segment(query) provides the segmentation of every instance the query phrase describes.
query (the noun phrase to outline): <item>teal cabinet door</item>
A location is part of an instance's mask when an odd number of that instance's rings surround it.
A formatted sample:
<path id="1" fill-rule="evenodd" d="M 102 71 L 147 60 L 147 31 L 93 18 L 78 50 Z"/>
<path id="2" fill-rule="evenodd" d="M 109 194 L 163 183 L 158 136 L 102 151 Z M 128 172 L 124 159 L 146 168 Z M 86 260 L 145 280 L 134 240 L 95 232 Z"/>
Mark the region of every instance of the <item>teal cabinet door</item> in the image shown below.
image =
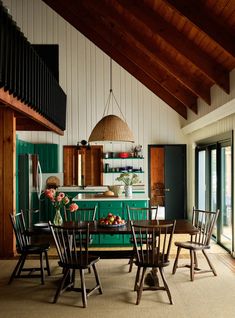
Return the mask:
<path id="1" fill-rule="evenodd" d="M 76 203 L 78 204 L 79 208 L 92 208 L 96 206 L 97 204 L 98 207 L 98 203 L 97 201 L 77 201 Z M 92 243 L 89 245 L 94 246 L 99 246 L 100 244 L 100 236 L 98 235 L 92 235 Z M 99 206 L 97 209 L 97 210 L 95 219 L 98 220 L 99 216 Z"/>
<path id="2" fill-rule="evenodd" d="M 58 153 L 59 145 L 57 144 L 35 144 L 34 147 L 35 154 L 37 154 L 39 155 L 39 159 L 43 173 L 55 173 L 59 172 L 58 157 Z"/>
<path id="3" fill-rule="evenodd" d="M 126 219 L 128 219 L 127 205 L 128 206 L 136 208 L 144 208 L 148 207 L 148 201 L 146 200 L 140 200 L 136 201 L 132 200 L 127 200 L 129 201 L 123 201 L 123 205 L 124 217 Z"/>
<path id="4" fill-rule="evenodd" d="M 129 201 L 124 201 L 124 208 L 123 206 L 124 213 L 124 217 L 127 221 L 128 219 L 128 217 L 127 206 L 137 208 L 143 208 L 148 206 L 148 201 L 144 200 L 137 201 L 129 200 L 131 201 L 127 200 Z M 124 243 L 125 245 L 129 245 L 131 244 L 130 241 L 131 235 L 127 234 L 122 236 L 124 237 Z"/>
<path id="5" fill-rule="evenodd" d="M 78 204 L 79 208 L 92 208 L 96 206 L 97 205 L 98 205 L 97 201 L 85 201 L 87 202 L 83 201 L 85 202 L 79 201 L 75 202 Z M 98 210 L 97 212 L 96 216 L 96 220 L 98 219 L 99 215 Z"/>
<path id="6" fill-rule="evenodd" d="M 110 213 L 117 215 L 119 215 L 122 219 L 123 217 L 122 202 L 118 201 L 104 201 L 99 203 L 99 218 L 101 217 L 105 217 Z M 116 235 L 100 234 L 100 244 L 104 246 L 118 246 L 123 245 L 124 241 L 123 242 L 124 238 L 123 235 Z"/>

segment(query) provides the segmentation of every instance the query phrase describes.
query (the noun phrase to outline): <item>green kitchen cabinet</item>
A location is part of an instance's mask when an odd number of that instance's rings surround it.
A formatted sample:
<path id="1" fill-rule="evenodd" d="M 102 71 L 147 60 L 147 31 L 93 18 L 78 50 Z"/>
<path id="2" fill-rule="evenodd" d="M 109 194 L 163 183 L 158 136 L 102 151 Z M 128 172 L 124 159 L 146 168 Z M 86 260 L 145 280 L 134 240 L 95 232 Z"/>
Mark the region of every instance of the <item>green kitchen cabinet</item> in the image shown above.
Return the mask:
<path id="1" fill-rule="evenodd" d="M 127 205 L 128 206 L 136 208 L 143 208 L 148 207 L 148 202 L 145 200 L 141 200 L 135 201 L 132 200 L 128 201 L 123 201 L 124 214 L 124 218 L 127 219 L 128 219 Z"/>
<path id="2" fill-rule="evenodd" d="M 128 215 L 127 206 L 137 208 L 143 208 L 148 207 L 148 202 L 145 200 L 141 200 L 135 201 L 131 200 L 129 201 L 125 201 L 123 202 L 124 214 L 124 219 L 128 220 Z M 125 235 L 123 235 L 124 240 L 124 244 L 130 244 L 130 239 L 131 235 L 127 234 Z"/>
<path id="3" fill-rule="evenodd" d="M 58 173 L 59 171 L 59 164 L 58 155 L 59 145 L 57 144 L 34 144 L 34 152 L 39 155 L 39 160 L 41 165 L 42 173 Z"/>
<path id="4" fill-rule="evenodd" d="M 18 197 L 19 187 L 19 155 L 28 154 L 34 154 L 34 144 L 25 141 L 18 138 L 18 136 L 16 136 L 16 184 L 15 182 L 16 190 L 16 211 L 19 212 L 19 201 Z"/>
<path id="5" fill-rule="evenodd" d="M 18 136 L 16 139 L 16 153 L 17 155 L 22 154 L 34 154 L 34 144 L 33 144 L 29 142 L 18 139 Z"/>
<path id="6" fill-rule="evenodd" d="M 93 207 L 97 204 L 97 211 L 96 218 L 97 222 L 101 217 L 106 217 L 110 213 L 117 215 L 126 220 L 128 220 L 127 211 L 127 205 L 134 207 L 148 207 L 148 200 L 120 200 L 122 199 L 114 200 L 105 200 L 95 199 L 93 200 L 86 200 L 76 201 L 80 209 L 81 208 L 88 208 Z M 95 247 L 100 247 L 130 246 L 130 235 L 124 235 L 122 234 L 118 235 L 100 234 L 98 235 L 93 235 L 93 240 L 91 245 Z M 42 196 L 41 205 L 41 220 L 45 221 L 52 220 L 53 222 L 54 214 L 54 208 L 50 200 Z M 78 192 L 64 192 L 71 198 L 76 196 Z M 63 217 L 63 211 L 61 211 L 62 215 Z"/>
<path id="7" fill-rule="evenodd" d="M 78 204 L 79 208 L 83 209 L 87 208 L 85 209 L 94 208 L 97 204 L 97 208 L 96 215 L 95 219 L 98 220 L 99 217 L 98 204 L 97 202 L 91 201 L 84 202 L 80 201 L 82 202 L 75 202 Z M 89 245 L 94 246 L 99 246 L 100 242 L 100 238 L 99 235 L 92 235 L 92 243 Z"/>
<path id="8" fill-rule="evenodd" d="M 98 203 L 93 201 L 82 202 L 82 201 L 78 203 L 76 202 L 78 204 L 79 208 L 92 208 L 96 206 L 94 205 L 98 205 Z M 99 217 L 98 213 L 98 210 L 97 210 L 96 215 L 96 219 L 97 221 Z"/>
<path id="9" fill-rule="evenodd" d="M 117 215 L 119 215 L 122 219 L 123 217 L 123 203 L 120 201 L 102 201 L 104 202 L 99 202 L 99 218 L 104 217 L 105 217 L 110 213 Z M 123 234 L 117 235 L 100 234 L 100 244 L 104 246 L 112 246 L 119 245 L 117 246 L 123 245 Z"/>

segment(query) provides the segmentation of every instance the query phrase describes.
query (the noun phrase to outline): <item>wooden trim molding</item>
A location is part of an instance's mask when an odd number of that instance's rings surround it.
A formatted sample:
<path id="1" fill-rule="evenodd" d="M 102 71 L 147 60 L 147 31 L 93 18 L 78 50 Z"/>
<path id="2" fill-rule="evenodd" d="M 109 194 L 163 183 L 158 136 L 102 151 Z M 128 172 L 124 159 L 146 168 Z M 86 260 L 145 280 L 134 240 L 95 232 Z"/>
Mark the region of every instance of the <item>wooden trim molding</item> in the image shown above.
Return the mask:
<path id="1" fill-rule="evenodd" d="M 235 102 L 235 98 L 227 103 L 219 107 L 218 108 L 195 121 L 185 126 L 181 129 L 184 135 L 187 135 L 192 133 L 213 123 L 226 117 L 234 114 L 235 112 L 235 106 L 234 108 Z"/>
<path id="2" fill-rule="evenodd" d="M 21 114 L 21 116 L 19 116 L 19 129 L 18 129 L 17 124 L 17 114 L 15 114 L 16 116 L 16 128 L 17 130 L 29 130 L 33 131 L 34 130 L 43 131 L 45 130 L 52 131 L 62 136 L 64 135 L 64 131 L 59 128 L 44 117 L 34 110 L 27 105 L 23 103 L 12 95 L 11 95 L 2 88 L 0 88 L 0 103 L 2 103 L 1 107 L 2 106 L 8 107 Z M 22 115 L 26 118 L 24 127 L 22 127 Z M 26 124 L 28 118 L 30 125 Z"/>
<path id="3" fill-rule="evenodd" d="M 13 109 L 7 108 L 0 108 L 0 191 L 1 195 L 0 206 L 0 257 L 7 257 L 15 255 L 15 239 L 13 234 L 13 230 L 10 222 L 9 213 L 15 212 L 15 199 L 16 195 L 15 190 L 15 178 L 16 170 L 15 172 L 16 158 L 16 146 L 15 142 L 16 138 L 16 122 Z"/>

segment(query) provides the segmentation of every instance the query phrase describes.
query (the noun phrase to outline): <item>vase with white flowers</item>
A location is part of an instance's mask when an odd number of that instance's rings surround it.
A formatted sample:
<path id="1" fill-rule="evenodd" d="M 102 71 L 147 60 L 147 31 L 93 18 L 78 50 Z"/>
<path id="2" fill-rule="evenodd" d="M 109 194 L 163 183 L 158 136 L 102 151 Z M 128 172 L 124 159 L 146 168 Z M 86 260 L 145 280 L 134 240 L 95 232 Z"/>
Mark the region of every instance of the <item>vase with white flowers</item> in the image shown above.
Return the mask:
<path id="1" fill-rule="evenodd" d="M 70 204 L 70 199 L 62 192 L 58 192 L 54 189 L 46 189 L 44 192 L 45 196 L 50 199 L 50 200 L 55 208 L 55 214 L 53 222 L 56 225 L 62 225 L 63 223 L 63 219 L 61 215 L 60 210 L 63 207 L 68 206 L 69 202 Z M 71 203 L 69 206 L 69 208 L 70 212 L 74 212 L 78 209 L 78 205 L 75 203 Z"/>
<path id="2" fill-rule="evenodd" d="M 132 188 L 133 184 L 136 184 L 140 182 L 140 180 L 137 174 L 133 173 L 129 173 L 125 172 L 127 173 L 121 173 L 119 177 L 116 178 L 116 181 L 120 181 L 124 183 L 125 192 L 125 196 L 127 197 L 131 197 L 132 195 Z"/>

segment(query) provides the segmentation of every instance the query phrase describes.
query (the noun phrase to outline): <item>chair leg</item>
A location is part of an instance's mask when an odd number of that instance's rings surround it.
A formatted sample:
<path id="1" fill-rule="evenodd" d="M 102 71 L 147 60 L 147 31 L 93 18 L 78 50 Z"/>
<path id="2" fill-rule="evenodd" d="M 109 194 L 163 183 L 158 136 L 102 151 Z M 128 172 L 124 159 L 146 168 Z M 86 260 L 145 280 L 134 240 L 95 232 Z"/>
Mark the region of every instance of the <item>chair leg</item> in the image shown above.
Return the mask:
<path id="1" fill-rule="evenodd" d="M 63 278 L 62 278 L 58 287 L 56 293 L 54 297 L 53 303 L 56 303 L 60 294 L 61 294 L 62 289 L 63 290 L 65 282 L 67 278 L 70 273 L 70 269 L 64 269 L 64 273 Z"/>
<path id="2" fill-rule="evenodd" d="M 190 250 L 190 278 L 192 282 L 194 279 L 194 265 L 195 267 L 194 260 L 194 251 L 192 250 Z"/>
<path id="3" fill-rule="evenodd" d="M 134 259 L 135 256 L 134 255 L 135 248 L 133 246 L 133 252 L 131 253 L 133 253 L 129 260 L 129 272 L 131 272 L 133 267 Z"/>
<path id="4" fill-rule="evenodd" d="M 103 294 L 103 292 L 101 284 L 98 273 L 96 266 L 96 264 L 93 264 L 92 266 L 94 273 L 96 281 L 96 285 L 99 286 L 99 290 L 98 288 L 100 294 Z"/>
<path id="5" fill-rule="evenodd" d="M 27 256 L 28 255 L 23 253 L 22 256 L 22 260 L 18 270 L 18 272 L 17 272 L 15 277 L 20 277 L 22 271 L 24 267 L 24 266 Z"/>
<path id="6" fill-rule="evenodd" d="M 174 263 L 173 267 L 172 274 L 175 274 L 176 270 L 178 266 L 178 260 L 180 253 L 181 249 L 182 248 L 178 246 L 177 251 L 176 257 Z"/>
<path id="7" fill-rule="evenodd" d="M 48 275 L 49 277 L 51 274 L 50 267 L 49 263 L 48 254 L 46 250 L 44 253 L 45 254 L 46 268 Z"/>
<path id="8" fill-rule="evenodd" d="M 197 269 L 198 269 L 198 263 L 196 251 L 194 251 L 194 266 L 195 264 L 194 268 Z"/>
<path id="9" fill-rule="evenodd" d="M 137 297 L 136 304 L 137 306 L 140 302 L 143 290 L 144 280 L 145 275 L 147 268 L 144 267 L 142 270 L 142 273 L 140 283 L 138 288 L 137 289 Z"/>
<path id="10" fill-rule="evenodd" d="M 173 302 L 169 287 L 168 286 L 167 282 L 165 278 L 164 272 L 162 267 L 159 267 L 159 269 L 162 279 L 163 283 L 169 299 L 171 305 L 172 303 L 173 305 Z"/>
<path id="11" fill-rule="evenodd" d="M 16 267 L 15 265 L 15 269 L 14 269 L 10 278 L 8 284 L 11 284 L 14 278 L 19 275 L 19 268 L 23 268 L 22 267 L 21 265 L 23 261 L 23 265 L 24 264 L 26 256 L 25 256 L 22 254 L 21 254 L 18 261 Z"/>
<path id="12" fill-rule="evenodd" d="M 85 282 L 84 270 L 82 269 L 80 269 L 80 275 L 81 285 L 82 297 L 83 307 L 86 308 L 87 306 L 87 296 Z"/>
<path id="13" fill-rule="evenodd" d="M 43 257 L 43 253 L 40 253 L 40 265 L 41 279 L 41 284 L 44 284 L 44 277 L 45 279 L 44 274 L 44 270 Z"/>
<path id="14" fill-rule="evenodd" d="M 137 286 L 139 282 L 140 271 L 140 267 L 138 265 L 136 276 L 135 278 L 134 291 L 137 291 Z"/>
<path id="15" fill-rule="evenodd" d="M 204 251 L 206 250 L 202 250 L 203 254 L 205 257 L 212 272 L 213 272 L 214 276 L 218 276 L 217 275 L 216 271 L 214 267 L 209 259 L 209 258 L 206 252 Z"/>

